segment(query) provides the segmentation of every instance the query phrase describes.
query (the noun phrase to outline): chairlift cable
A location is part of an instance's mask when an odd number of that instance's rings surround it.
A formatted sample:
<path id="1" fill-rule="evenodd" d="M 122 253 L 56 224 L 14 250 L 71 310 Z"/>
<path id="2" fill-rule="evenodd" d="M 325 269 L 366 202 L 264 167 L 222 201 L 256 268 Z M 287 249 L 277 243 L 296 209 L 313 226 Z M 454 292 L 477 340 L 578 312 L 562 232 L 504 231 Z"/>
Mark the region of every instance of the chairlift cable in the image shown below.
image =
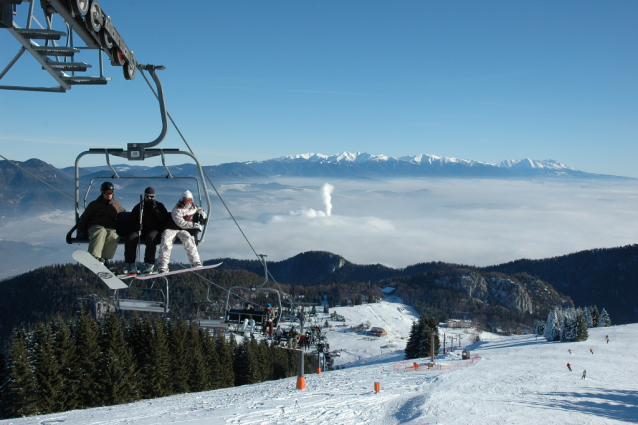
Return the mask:
<path id="1" fill-rule="evenodd" d="M 75 203 L 74 199 L 59 190 L 51 185 L 47 183 L 27 170 L 21 167 L 17 164 L 8 159 L 2 155 L 0 155 L 0 157 L 24 172 L 25 172 L 33 177 L 42 183 L 48 186 L 64 196 L 68 198 Z"/>
<path id="2" fill-rule="evenodd" d="M 230 216 L 255 255 L 262 261 L 265 261 L 258 254 L 234 216 L 214 184 L 206 172 L 202 170 L 208 181 Z M 166 112 L 167 116 L 175 128 L 188 149 L 194 156 L 194 152 L 170 114 L 168 110 Z M 147 83 L 147 84 L 155 96 L 155 97 L 159 99 L 158 95 L 146 76 L 143 70 L 141 70 L 141 74 Z M 281 287 L 269 271 L 268 270 L 268 275 L 279 289 L 282 294 L 284 292 Z"/>
<path id="3" fill-rule="evenodd" d="M 228 213 L 233 220 L 239 230 L 255 255 L 259 258 L 259 256 L 237 221 L 227 205 L 221 196 L 216 187 L 210 178 L 204 170 L 202 170 L 218 197 L 226 209 Z M 167 109 L 166 113 L 171 122 L 175 128 L 188 149 L 194 156 L 194 152 L 188 143 L 168 111 Z M 155 96 L 159 99 L 158 95 L 153 87 L 150 83 L 145 74 L 143 70 L 141 70 L 141 74 L 144 78 L 147 84 Z"/>

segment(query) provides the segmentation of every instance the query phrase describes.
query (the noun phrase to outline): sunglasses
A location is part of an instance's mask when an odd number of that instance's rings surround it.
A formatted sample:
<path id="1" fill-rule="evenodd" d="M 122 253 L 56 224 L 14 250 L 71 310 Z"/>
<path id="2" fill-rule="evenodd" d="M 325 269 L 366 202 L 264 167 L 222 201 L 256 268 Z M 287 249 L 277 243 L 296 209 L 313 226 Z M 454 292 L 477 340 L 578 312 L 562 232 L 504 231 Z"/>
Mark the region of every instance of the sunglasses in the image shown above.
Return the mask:
<path id="1" fill-rule="evenodd" d="M 106 195 L 113 195 L 114 191 L 103 191 L 102 193 Z"/>
<path id="2" fill-rule="evenodd" d="M 192 203 L 193 201 L 193 200 L 188 198 L 184 198 L 181 200 L 185 203 Z"/>
<path id="3" fill-rule="evenodd" d="M 145 197 L 151 199 L 152 199 L 156 196 L 151 194 L 150 194 L 146 194 Z"/>

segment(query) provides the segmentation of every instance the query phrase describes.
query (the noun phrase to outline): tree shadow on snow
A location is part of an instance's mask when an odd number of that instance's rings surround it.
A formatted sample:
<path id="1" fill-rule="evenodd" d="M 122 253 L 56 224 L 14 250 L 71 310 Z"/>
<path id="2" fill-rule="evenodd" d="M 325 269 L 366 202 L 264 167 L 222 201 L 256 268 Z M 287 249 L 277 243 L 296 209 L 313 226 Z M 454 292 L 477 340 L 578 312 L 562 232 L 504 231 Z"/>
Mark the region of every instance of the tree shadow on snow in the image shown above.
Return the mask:
<path id="1" fill-rule="evenodd" d="M 551 397 L 563 397 L 577 399 L 575 400 L 553 400 L 549 402 L 537 403 L 542 407 L 552 409 L 569 411 L 572 410 L 597 416 L 602 418 L 632 423 L 638 423 L 638 391 L 620 390 L 611 390 L 599 389 L 598 392 L 574 393 L 576 392 L 554 392 L 542 394 Z"/>

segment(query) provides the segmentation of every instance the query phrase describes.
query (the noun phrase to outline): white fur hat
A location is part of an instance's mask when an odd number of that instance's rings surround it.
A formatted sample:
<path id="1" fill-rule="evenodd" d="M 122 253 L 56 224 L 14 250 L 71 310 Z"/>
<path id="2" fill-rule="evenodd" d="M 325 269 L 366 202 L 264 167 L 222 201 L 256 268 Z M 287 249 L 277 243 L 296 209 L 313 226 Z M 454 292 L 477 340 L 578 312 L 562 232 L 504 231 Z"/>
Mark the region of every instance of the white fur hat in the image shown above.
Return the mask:
<path id="1" fill-rule="evenodd" d="M 192 194 L 189 190 L 187 190 L 183 192 L 181 196 L 182 199 L 193 199 L 193 195 Z"/>

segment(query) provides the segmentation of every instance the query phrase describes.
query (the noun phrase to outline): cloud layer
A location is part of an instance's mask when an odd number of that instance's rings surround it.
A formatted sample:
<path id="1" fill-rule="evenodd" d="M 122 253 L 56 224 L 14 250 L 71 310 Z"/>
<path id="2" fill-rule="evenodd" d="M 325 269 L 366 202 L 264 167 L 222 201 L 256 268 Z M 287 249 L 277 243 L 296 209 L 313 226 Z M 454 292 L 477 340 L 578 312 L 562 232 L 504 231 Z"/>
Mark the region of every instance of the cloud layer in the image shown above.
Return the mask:
<path id="1" fill-rule="evenodd" d="M 438 261 L 483 266 L 525 258 L 547 258 L 587 249 L 620 246 L 638 242 L 638 182 L 623 180 L 594 181 L 572 180 L 567 181 L 425 180 L 416 181 L 372 182 L 332 182 L 305 180 L 280 181 L 281 185 L 255 188 L 248 185 L 234 185 L 221 188 L 226 201 L 237 218 L 244 233 L 258 253 L 267 254 L 269 260 L 282 260 L 308 250 L 324 250 L 339 254 L 358 264 L 379 263 L 394 267 L 402 267 L 420 262 Z M 41 249 L 59 250 L 60 263 L 70 262 L 72 248 L 64 243 L 64 236 L 72 224 L 72 214 L 66 220 L 59 213 L 43 217 L 0 227 L 0 239 L 31 242 Z M 204 244 L 199 249 L 203 259 L 224 257 L 255 258 L 253 253 L 234 223 L 217 202 Z M 183 249 L 178 246 L 173 251 L 173 260 L 186 261 Z M 119 247 L 116 259 L 122 259 L 124 247 Z"/>

